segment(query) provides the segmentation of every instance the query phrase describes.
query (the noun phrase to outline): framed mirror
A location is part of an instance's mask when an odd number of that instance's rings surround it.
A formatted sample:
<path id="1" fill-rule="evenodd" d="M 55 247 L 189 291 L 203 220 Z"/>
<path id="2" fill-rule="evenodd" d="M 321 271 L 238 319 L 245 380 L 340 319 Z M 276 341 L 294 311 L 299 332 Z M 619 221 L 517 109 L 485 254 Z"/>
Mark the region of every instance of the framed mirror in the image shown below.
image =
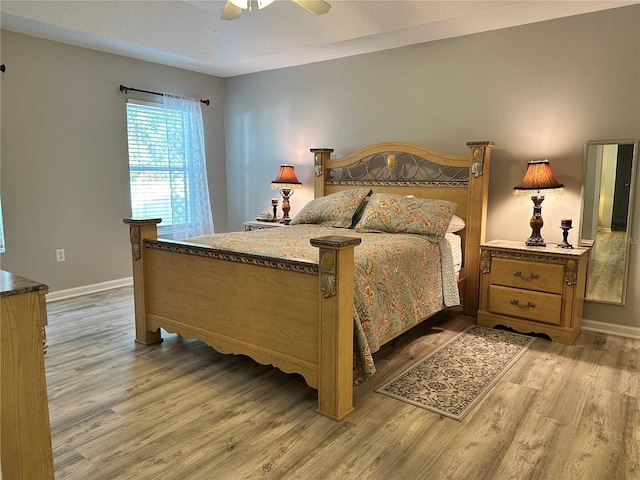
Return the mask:
<path id="1" fill-rule="evenodd" d="M 579 239 L 581 246 L 590 246 L 591 250 L 585 297 L 585 301 L 625 305 L 625 300 L 628 268 L 629 248 L 632 241 L 631 234 L 632 209 L 639 141 L 590 141 L 585 144 L 583 165 L 582 208 Z"/>

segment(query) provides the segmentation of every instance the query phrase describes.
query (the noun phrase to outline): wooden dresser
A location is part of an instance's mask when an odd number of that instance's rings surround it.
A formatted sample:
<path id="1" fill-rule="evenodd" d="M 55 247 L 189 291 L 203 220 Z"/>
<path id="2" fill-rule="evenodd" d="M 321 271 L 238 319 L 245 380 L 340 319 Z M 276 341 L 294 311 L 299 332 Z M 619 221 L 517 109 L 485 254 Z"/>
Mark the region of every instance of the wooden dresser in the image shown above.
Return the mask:
<path id="1" fill-rule="evenodd" d="M 44 328 L 47 323 L 45 296 L 49 289 L 46 285 L 0 270 L 0 301 L 1 305 L 0 320 L 0 357 L 1 362 L 0 377 L 1 390 L 0 433 L 1 450 L 0 455 L 1 479 L 45 480 L 54 478 L 52 450 L 44 360 Z"/>
<path id="2" fill-rule="evenodd" d="M 553 340 L 564 343 L 572 343 L 580 332 L 581 328 L 588 259 L 588 249 L 566 249 L 555 246 L 539 247 L 528 247 L 522 242 L 495 240 L 481 245 L 480 260 L 480 307 L 478 313 L 478 324 L 492 327 L 498 325 L 507 326 L 519 332 L 545 334 Z"/>

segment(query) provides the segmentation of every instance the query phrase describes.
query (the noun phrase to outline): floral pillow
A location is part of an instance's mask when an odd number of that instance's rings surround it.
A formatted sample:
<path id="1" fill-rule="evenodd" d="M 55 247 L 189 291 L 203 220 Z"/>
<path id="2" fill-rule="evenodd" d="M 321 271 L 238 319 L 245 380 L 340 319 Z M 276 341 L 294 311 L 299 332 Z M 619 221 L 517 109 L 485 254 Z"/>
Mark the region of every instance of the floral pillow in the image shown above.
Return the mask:
<path id="1" fill-rule="evenodd" d="M 352 220 L 354 216 L 364 204 L 365 198 L 373 192 L 369 189 L 353 189 L 339 192 L 314 199 L 307 203 L 295 217 L 291 220 L 290 225 L 301 224 L 315 224 L 345 228 L 350 228 L 352 225 Z"/>
<path id="2" fill-rule="evenodd" d="M 433 241 L 440 241 L 446 232 L 457 205 L 452 202 L 442 200 L 430 199 L 408 198 L 400 195 L 380 193 L 371 196 L 359 222 L 355 227 L 355 231 L 362 232 L 413 233 L 428 236 Z"/>

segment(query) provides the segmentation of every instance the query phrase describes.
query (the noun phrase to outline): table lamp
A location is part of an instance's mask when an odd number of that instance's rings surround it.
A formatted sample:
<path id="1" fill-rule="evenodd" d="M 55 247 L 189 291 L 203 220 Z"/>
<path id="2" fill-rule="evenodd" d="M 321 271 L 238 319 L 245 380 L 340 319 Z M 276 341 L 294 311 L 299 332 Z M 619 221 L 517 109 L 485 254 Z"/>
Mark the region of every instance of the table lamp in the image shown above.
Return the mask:
<path id="1" fill-rule="evenodd" d="M 286 224 L 290 222 L 291 218 L 289 217 L 290 205 L 289 199 L 293 194 L 293 189 L 301 188 L 302 184 L 297 178 L 295 174 L 294 168 L 292 165 L 282 164 L 276 178 L 271 183 L 271 189 L 278 189 L 283 198 L 283 202 L 282 206 L 283 216 L 280 222 Z"/>
<path id="2" fill-rule="evenodd" d="M 554 176 L 549 165 L 549 161 L 545 159 L 528 162 L 526 173 L 521 183 L 513 188 L 514 195 L 527 195 L 532 194 L 531 198 L 534 204 L 532 217 L 530 223 L 532 230 L 531 236 L 525 242 L 527 246 L 547 246 L 540 233 L 543 224 L 543 220 L 541 214 L 541 205 L 544 198 L 544 193 L 554 191 L 561 192 L 563 189 L 563 184 L 559 183 Z"/>

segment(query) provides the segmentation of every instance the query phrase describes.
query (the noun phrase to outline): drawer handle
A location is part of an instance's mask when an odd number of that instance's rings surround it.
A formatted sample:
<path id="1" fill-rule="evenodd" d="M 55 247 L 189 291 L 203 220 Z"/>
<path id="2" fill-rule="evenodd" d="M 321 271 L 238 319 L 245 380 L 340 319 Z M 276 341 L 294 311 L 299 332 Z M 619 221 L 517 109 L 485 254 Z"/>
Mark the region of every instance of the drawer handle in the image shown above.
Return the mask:
<path id="1" fill-rule="evenodd" d="M 528 278 L 522 276 L 522 272 L 520 271 L 514 271 L 513 274 L 516 277 L 522 278 L 524 280 L 534 280 L 539 278 L 539 276 L 537 273 L 533 272 L 530 273 Z"/>
<path id="2" fill-rule="evenodd" d="M 528 308 L 526 307 L 532 308 L 536 308 L 537 305 L 534 302 L 528 301 L 526 306 L 521 306 L 524 308 Z M 519 300 L 515 299 L 511 299 L 513 300 L 510 300 L 510 303 L 515 306 L 520 306 L 519 304 Z"/>

